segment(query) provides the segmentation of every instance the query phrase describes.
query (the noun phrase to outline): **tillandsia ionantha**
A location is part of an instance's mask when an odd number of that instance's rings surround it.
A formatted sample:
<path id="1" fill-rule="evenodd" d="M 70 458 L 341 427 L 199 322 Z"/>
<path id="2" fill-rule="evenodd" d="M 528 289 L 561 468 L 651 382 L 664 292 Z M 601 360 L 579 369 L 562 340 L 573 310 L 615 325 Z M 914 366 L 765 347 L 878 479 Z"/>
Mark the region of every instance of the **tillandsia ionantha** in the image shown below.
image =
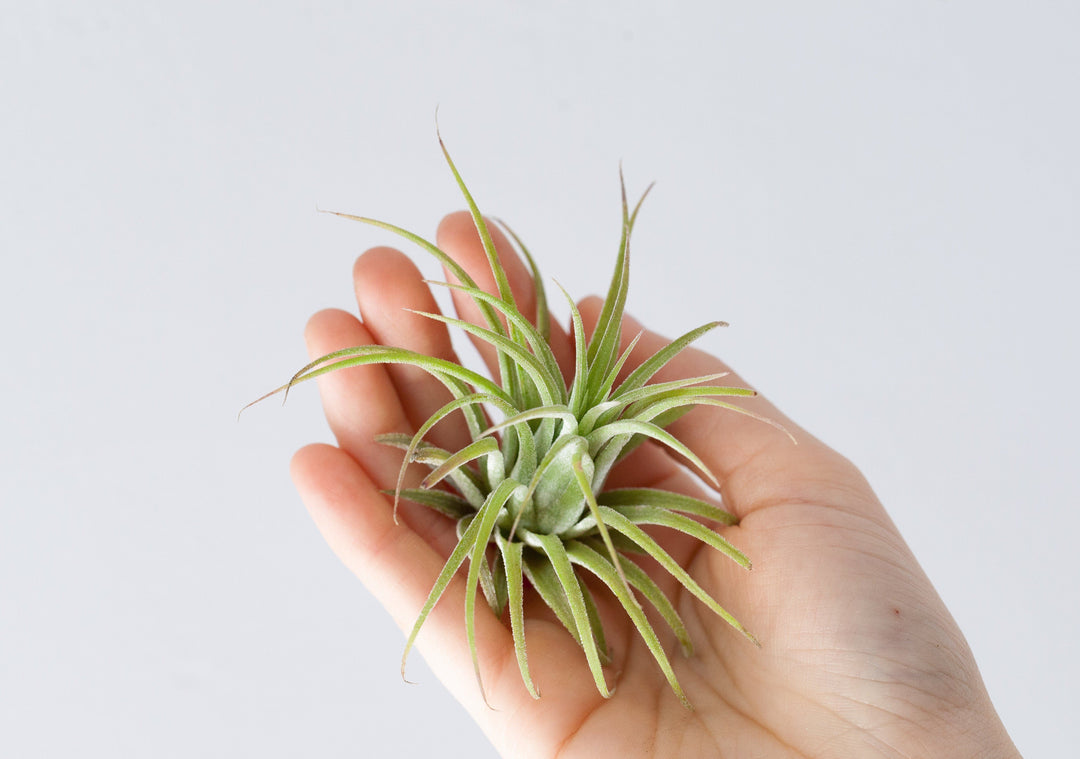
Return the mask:
<path id="1" fill-rule="evenodd" d="M 686 657 L 693 654 L 691 639 L 673 603 L 633 556 L 649 556 L 700 602 L 754 644 L 758 641 L 672 558 L 644 527 L 661 526 L 689 535 L 749 570 L 751 561 L 706 523 L 735 524 L 737 518 L 709 502 L 680 493 L 644 488 L 603 489 L 612 468 L 640 444 L 651 440 L 683 458 L 714 486 L 717 481 L 702 460 L 664 428 L 695 406 L 707 405 L 762 418 L 723 399 L 755 395 L 753 390 L 716 384 L 723 373 L 649 384 L 651 379 L 684 348 L 724 322 L 712 321 L 682 335 L 627 372 L 623 371 L 638 339 L 622 348 L 622 320 L 628 289 L 630 235 L 648 188 L 631 211 L 622 179 L 622 230 L 613 276 L 591 339 L 586 339 L 582 316 L 565 289 L 575 350 L 572 378 L 566 381 L 549 344 L 549 306 L 537 264 L 519 238 L 499 221 L 532 271 L 536 309 L 524 315 L 516 302 L 487 225 L 440 137 L 441 150 L 471 213 L 496 285 L 496 293 L 485 292 L 449 255 L 427 240 L 387 222 L 338 212 L 331 213 L 391 231 L 431 253 L 458 282 L 431 283 L 462 293 L 476 304 L 485 326 L 429 312 L 421 315 L 459 329 L 492 347 L 498 357 L 498 382 L 456 363 L 391 346 L 363 345 L 333 352 L 306 365 L 285 384 L 259 400 L 324 374 L 358 365 L 400 363 L 416 366 L 438 379 L 453 396 L 412 434 L 384 434 L 377 439 L 404 452 L 397 488 L 390 492 L 396 520 L 399 498 L 415 502 L 456 520 L 458 540 L 430 592 L 406 641 L 401 670 L 424 622 L 466 560 L 465 629 L 479 688 L 483 692 L 474 631 L 478 588 L 497 617 L 507 612 L 522 682 L 532 697 L 540 697 L 529 668 L 524 630 L 526 580 L 581 647 L 599 693 L 612 695 L 602 668 L 611 660 L 589 577 L 604 585 L 629 617 L 674 692 L 687 707 L 691 707 L 662 644 L 637 597 L 646 599 L 673 633 Z M 435 425 L 455 413 L 464 416 L 472 442 L 453 452 L 424 441 Z M 405 487 L 406 469 L 415 462 L 431 468 L 417 488 Z M 501 415 L 493 424 L 489 412 Z"/>

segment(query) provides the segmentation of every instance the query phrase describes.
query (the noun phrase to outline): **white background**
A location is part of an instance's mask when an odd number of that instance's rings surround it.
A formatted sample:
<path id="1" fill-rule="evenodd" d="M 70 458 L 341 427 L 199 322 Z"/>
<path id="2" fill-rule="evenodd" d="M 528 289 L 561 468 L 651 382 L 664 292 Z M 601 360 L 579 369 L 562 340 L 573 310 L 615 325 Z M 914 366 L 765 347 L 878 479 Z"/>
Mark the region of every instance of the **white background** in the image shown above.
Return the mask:
<path id="1" fill-rule="evenodd" d="M 441 214 L 462 206 L 435 143 L 434 116 L 483 209 L 512 220 L 547 272 L 578 296 L 605 288 L 618 237 L 617 169 L 622 160 L 632 193 L 658 179 L 637 230 L 630 311 L 670 335 L 717 317 L 733 324 L 705 341 L 785 411 L 863 467 L 970 640 L 994 700 L 1019 749 L 1029 756 L 1064 756 L 1077 743 L 1077 453 L 1077 307 L 1080 189 L 1080 13 L 1071 2 L 668 2 L 634 10 L 620 2 L 430 2 L 248 3 L 5 3 L 0 23 L 0 501 L 0 754 L 19 756 L 492 756 L 491 747 L 416 656 L 409 687 L 397 675 L 403 635 L 320 541 L 286 475 L 292 450 L 328 436 L 313 387 L 235 418 L 239 407 L 289 376 L 306 358 L 300 335 L 307 315 L 324 306 L 351 307 L 350 263 L 365 247 L 393 242 L 388 235 L 315 212 L 319 206 L 378 216 L 431 236 Z"/>

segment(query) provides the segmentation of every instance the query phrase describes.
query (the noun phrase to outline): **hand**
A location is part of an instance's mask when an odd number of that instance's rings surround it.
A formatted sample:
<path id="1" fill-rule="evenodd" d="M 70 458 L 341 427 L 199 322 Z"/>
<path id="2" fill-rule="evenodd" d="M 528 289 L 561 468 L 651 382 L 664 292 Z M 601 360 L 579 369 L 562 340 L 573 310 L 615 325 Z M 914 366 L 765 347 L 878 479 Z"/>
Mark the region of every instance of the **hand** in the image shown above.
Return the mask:
<path id="1" fill-rule="evenodd" d="M 758 650 L 687 593 L 672 596 L 696 646 L 692 658 L 671 654 L 672 665 L 695 710 L 684 709 L 618 604 L 600 608 L 614 659 L 606 674 L 617 690 L 609 700 L 598 694 L 580 648 L 539 601 L 527 606 L 526 635 L 531 673 L 543 697 L 533 701 L 520 679 L 510 629 L 480 604 L 477 631 L 481 670 L 491 709 L 483 702 L 475 679 L 463 625 L 464 576 L 459 574 L 426 622 L 418 642 L 428 662 L 506 757 L 977 757 L 1018 756 L 990 701 L 964 637 L 863 477 L 847 460 L 817 441 L 759 396 L 747 407 L 785 426 L 799 444 L 766 424 L 722 409 L 699 407 L 668 428 L 719 476 L 723 505 L 742 520 L 722 534 L 754 561 L 750 574 L 715 552 L 657 530 L 655 535 L 701 584 L 762 641 Z M 402 452 L 374 442 L 376 433 L 412 432 L 450 397 L 440 383 L 413 366 L 383 365 L 346 369 L 319 378 L 324 407 L 339 446 L 312 445 L 296 453 L 292 472 L 302 497 L 330 546 L 408 631 L 456 539 L 449 519 L 402 502 L 399 525 L 392 518 L 392 500 L 379 492 L 396 486 Z M 390 248 L 375 248 L 362 255 L 353 269 L 361 319 L 341 311 L 323 311 L 311 319 L 306 336 L 313 357 L 354 345 L 380 343 L 456 360 L 446 326 L 402 309 L 439 310 L 411 260 Z M 707 498 L 676 460 L 648 443 L 631 454 L 613 474 L 608 486 L 661 487 Z M 439 229 L 438 244 L 489 291 L 494 285 L 469 215 L 447 216 Z M 491 230 L 523 313 L 533 313 L 530 274 L 503 237 Z M 682 352 L 654 381 L 728 371 L 718 359 L 693 349 Z M 447 418 L 429 436 L 437 445 L 454 451 L 469 441 L 466 428 Z M 565 371 L 570 368 L 572 337 L 554 323 L 550 342 Z M 666 341 L 646 331 L 630 359 L 627 372 Z M 591 297 L 580 305 L 588 326 L 596 321 L 601 301 Z M 479 321 L 470 301 L 454 300 L 462 318 Z M 675 584 L 656 566 L 653 577 L 669 593 Z M 678 649 L 661 623 L 655 627 L 671 652 Z M 628 319 L 622 332 L 627 340 L 642 328 Z M 497 371 L 493 354 L 480 345 L 489 369 Z"/>

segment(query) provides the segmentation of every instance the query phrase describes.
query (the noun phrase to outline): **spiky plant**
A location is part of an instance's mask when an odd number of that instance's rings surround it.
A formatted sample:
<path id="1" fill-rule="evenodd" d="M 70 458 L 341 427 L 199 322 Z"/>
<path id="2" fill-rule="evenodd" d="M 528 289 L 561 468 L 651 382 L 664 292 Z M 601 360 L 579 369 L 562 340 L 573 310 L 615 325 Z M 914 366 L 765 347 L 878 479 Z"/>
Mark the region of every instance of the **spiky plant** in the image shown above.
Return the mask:
<path id="1" fill-rule="evenodd" d="M 378 441 L 405 451 L 393 499 L 395 520 L 399 498 L 415 502 L 456 520 L 458 541 L 431 590 L 405 645 L 401 669 L 425 620 L 466 560 L 465 629 L 480 690 L 483 695 L 475 638 L 475 617 L 478 588 L 496 615 L 508 614 L 521 678 L 532 697 L 540 697 L 529 670 L 524 631 L 525 579 L 580 645 L 600 694 L 611 695 L 602 668 L 609 660 L 604 632 L 587 577 L 597 578 L 625 610 L 676 695 L 690 707 L 657 634 L 637 599 L 644 596 L 672 631 L 686 656 L 692 655 L 691 639 L 672 602 L 632 556 L 649 555 L 705 606 L 756 645 L 756 639 L 679 565 L 643 527 L 656 525 L 686 533 L 749 570 L 750 560 L 701 520 L 734 525 L 735 517 L 710 503 L 683 494 L 643 488 L 603 490 L 612 468 L 643 441 L 651 440 L 684 458 L 714 486 L 717 481 L 702 460 L 664 428 L 696 405 L 716 406 L 761 418 L 722 399 L 755 395 L 752 390 L 715 384 L 722 373 L 651 384 L 650 379 L 688 345 L 723 322 L 711 322 L 690 331 L 664 347 L 619 379 L 638 338 L 620 351 L 622 320 L 628 287 L 630 235 L 646 191 L 631 212 L 622 186 L 622 231 L 613 277 L 592 337 L 587 341 L 581 315 L 566 291 L 576 352 L 573 376 L 567 385 L 549 345 L 549 316 L 545 290 L 534 259 L 514 233 L 502 224 L 533 271 L 536 313 L 523 314 L 515 300 L 484 219 L 440 138 L 442 151 L 472 215 L 498 291 L 483 292 L 465 270 L 437 246 L 402 228 L 374 219 L 332 212 L 395 233 L 431 253 L 459 282 L 437 284 L 472 298 L 486 326 L 429 312 L 422 315 L 457 328 L 492 347 L 498 358 L 499 382 L 456 363 L 389 346 L 363 345 L 333 352 L 304 366 L 289 382 L 263 398 L 329 372 L 359 365 L 401 363 L 419 367 L 443 383 L 453 397 L 412 434 L 383 434 Z M 434 425 L 455 413 L 464 416 L 472 441 L 458 451 L 447 451 L 424 441 Z M 414 462 L 431 468 L 418 488 L 405 488 L 405 469 Z M 502 416 L 492 424 L 485 408 Z"/>

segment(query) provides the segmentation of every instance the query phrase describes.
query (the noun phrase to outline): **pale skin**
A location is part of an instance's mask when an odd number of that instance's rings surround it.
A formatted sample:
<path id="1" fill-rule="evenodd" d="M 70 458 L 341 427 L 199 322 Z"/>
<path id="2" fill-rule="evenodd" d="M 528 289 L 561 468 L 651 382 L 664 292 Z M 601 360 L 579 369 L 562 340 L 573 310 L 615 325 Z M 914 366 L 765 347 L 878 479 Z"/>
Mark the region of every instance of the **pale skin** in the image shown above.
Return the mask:
<path id="1" fill-rule="evenodd" d="M 673 598 L 696 645 L 693 657 L 683 657 L 661 621 L 654 622 L 694 710 L 682 706 L 627 618 L 612 602 L 601 609 L 614 662 L 605 672 L 615 694 L 607 700 L 598 693 L 579 646 L 538 600 L 527 605 L 526 635 L 530 667 L 542 698 L 534 700 L 521 682 L 509 626 L 481 605 L 475 617 L 486 704 L 477 685 L 463 627 L 464 572 L 460 572 L 426 622 L 417 644 L 433 670 L 505 756 L 537 759 L 608 756 L 633 757 L 980 757 L 1019 757 L 991 702 L 965 639 L 867 482 L 850 462 L 809 435 L 762 397 L 741 403 L 784 426 L 798 441 L 759 421 L 718 408 L 700 407 L 668 428 L 703 459 L 720 480 L 720 494 L 703 492 L 677 461 L 655 445 L 642 446 L 614 474 L 608 485 L 661 487 L 712 499 L 740 517 L 740 525 L 717 529 L 754 562 L 749 573 L 716 552 L 658 529 L 653 533 L 702 586 L 762 641 L 757 649 L 651 564 L 654 577 Z M 440 383 L 412 366 L 365 366 L 327 374 L 319 380 L 325 411 L 339 446 L 311 445 L 297 452 L 291 468 L 299 493 L 329 545 L 406 631 L 410 629 L 456 539 L 449 519 L 403 502 L 395 524 L 391 499 L 379 492 L 395 486 L 402 452 L 374 443 L 376 433 L 413 431 L 450 397 Z M 414 264 L 397 250 L 375 247 L 356 261 L 354 279 L 360 317 L 332 309 L 313 316 L 305 335 L 314 357 L 353 345 L 380 343 L 456 360 L 446 326 L 402 309 L 439 310 Z M 471 218 L 460 212 L 443 219 L 436 241 L 487 290 L 494 286 Z M 501 234 L 492 233 L 523 313 L 533 313 L 529 272 Z M 728 371 L 726 364 L 691 348 L 678 356 L 653 381 Z M 434 442 L 453 451 L 469 440 L 463 421 L 447 418 L 430 435 Z M 550 342 L 565 372 L 572 362 L 572 336 L 553 322 Z M 662 346 L 665 339 L 646 330 L 626 371 Z M 595 296 L 580 303 L 588 327 L 598 317 L 600 302 Z M 479 321 L 471 304 L 455 299 L 461 318 Z M 623 329 L 624 345 L 643 328 L 628 318 Z M 491 351 L 479 345 L 490 370 L 498 372 Z M 750 386 L 735 375 L 727 384 Z"/>

